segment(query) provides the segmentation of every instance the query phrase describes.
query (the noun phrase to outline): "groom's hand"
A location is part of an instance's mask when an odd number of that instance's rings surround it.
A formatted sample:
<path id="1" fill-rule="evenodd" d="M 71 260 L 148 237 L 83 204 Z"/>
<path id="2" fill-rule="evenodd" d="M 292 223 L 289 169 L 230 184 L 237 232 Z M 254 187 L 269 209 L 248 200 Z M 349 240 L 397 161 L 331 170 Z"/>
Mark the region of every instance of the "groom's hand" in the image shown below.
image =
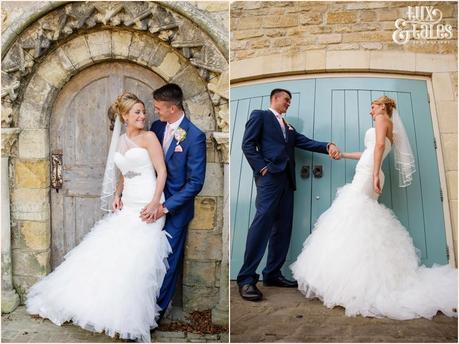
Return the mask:
<path id="1" fill-rule="evenodd" d="M 157 218 L 155 217 L 158 208 L 162 206 L 158 203 L 154 202 L 150 202 L 141 210 L 140 215 L 142 221 L 149 223 L 155 222 Z"/>
<path id="2" fill-rule="evenodd" d="M 265 176 L 266 175 L 268 171 L 268 167 L 266 166 L 264 167 L 260 170 L 260 172 L 261 176 Z"/>
<path id="3" fill-rule="evenodd" d="M 329 157 L 335 160 L 337 160 L 341 159 L 341 153 L 337 146 L 333 143 L 330 143 L 327 148 L 328 148 L 328 151 Z"/>
<path id="4" fill-rule="evenodd" d="M 163 205 L 161 204 L 157 209 L 155 215 L 155 220 L 157 220 L 166 215 L 165 209 Z"/>

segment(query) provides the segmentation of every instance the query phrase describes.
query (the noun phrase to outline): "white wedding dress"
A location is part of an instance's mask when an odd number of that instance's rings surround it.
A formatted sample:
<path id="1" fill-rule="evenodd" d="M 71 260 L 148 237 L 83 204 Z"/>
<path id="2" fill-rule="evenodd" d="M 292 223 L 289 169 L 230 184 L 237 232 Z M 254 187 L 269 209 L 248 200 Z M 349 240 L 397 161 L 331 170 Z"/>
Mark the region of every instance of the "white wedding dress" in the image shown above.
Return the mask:
<path id="1" fill-rule="evenodd" d="M 308 298 L 319 297 L 327 307 L 331 308 L 337 305 L 344 307 L 346 316 L 358 315 L 376 317 L 386 317 L 402 320 L 422 317 L 430 319 L 439 311 L 449 316 L 457 316 L 457 295 L 458 291 L 457 270 L 447 265 L 429 268 L 419 265 L 419 259 L 412 238 L 390 209 L 377 202 L 378 194 L 374 192 L 372 178 L 375 137 L 375 128 L 370 128 L 365 135 L 365 149 L 357 165 L 353 181 L 338 190 L 337 195 L 330 208 L 319 217 L 311 234 L 304 243 L 302 251 L 295 262 L 290 266 L 299 289 Z M 387 137 L 383 159 L 390 152 L 391 143 Z M 380 177 L 382 187 L 384 176 L 381 170 Z"/>
<path id="2" fill-rule="evenodd" d="M 113 337 L 117 332 L 121 338 L 150 342 L 150 329 L 157 326 L 155 319 L 160 310 L 156 302 L 167 268 L 167 256 L 172 251 L 164 230 L 165 216 L 150 225 L 139 219 L 140 210 L 152 199 L 156 184 L 156 176 L 147 150 L 137 146 L 123 134 L 120 139 L 120 145 L 128 148 L 115 153 L 114 161 L 124 176 L 124 187 L 122 195 L 123 209 L 107 215 L 96 223 L 80 244 L 67 253 L 63 262 L 51 273 L 31 287 L 28 293 L 26 304 L 28 312 L 49 319 L 58 326 L 69 320 L 85 329 L 97 332 L 104 332 Z"/>

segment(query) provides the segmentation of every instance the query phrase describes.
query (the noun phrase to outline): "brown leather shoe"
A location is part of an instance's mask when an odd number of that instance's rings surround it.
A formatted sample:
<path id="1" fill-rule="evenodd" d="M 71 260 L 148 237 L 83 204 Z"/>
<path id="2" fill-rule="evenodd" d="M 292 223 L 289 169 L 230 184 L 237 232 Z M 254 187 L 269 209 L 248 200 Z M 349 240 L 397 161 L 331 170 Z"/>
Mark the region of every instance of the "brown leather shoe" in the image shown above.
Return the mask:
<path id="1" fill-rule="evenodd" d="M 239 292 L 242 298 L 248 301 L 259 301 L 261 300 L 263 296 L 261 292 L 256 286 L 257 285 L 250 284 L 247 284 L 243 285 L 239 285 Z"/>

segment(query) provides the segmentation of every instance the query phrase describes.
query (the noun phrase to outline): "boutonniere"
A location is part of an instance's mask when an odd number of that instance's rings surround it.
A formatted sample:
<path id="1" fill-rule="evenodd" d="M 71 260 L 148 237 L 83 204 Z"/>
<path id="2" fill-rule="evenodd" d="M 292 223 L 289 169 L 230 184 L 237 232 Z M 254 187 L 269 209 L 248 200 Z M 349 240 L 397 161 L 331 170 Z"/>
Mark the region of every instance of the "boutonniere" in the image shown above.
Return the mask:
<path id="1" fill-rule="evenodd" d="M 294 131 L 294 129 L 288 122 L 285 118 L 285 116 L 283 119 L 288 128 L 288 130 Z"/>
<path id="2" fill-rule="evenodd" d="M 185 130 L 179 127 L 175 132 L 174 135 L 175 140 L 177 141 L 176 146 L 174 150 L 174 152 L 183 152 L 183 149 L 180 144 L 182 142 L 186 139 L 187 134 Z"/>
<path id="3" fill-rule="evenodd" d="M 186 138 L 187 134 L 185 130 L 179 127 L 175 132 L 174 136 L 176 141 L 177 141 L 177 145 L 184 141 Z"/>

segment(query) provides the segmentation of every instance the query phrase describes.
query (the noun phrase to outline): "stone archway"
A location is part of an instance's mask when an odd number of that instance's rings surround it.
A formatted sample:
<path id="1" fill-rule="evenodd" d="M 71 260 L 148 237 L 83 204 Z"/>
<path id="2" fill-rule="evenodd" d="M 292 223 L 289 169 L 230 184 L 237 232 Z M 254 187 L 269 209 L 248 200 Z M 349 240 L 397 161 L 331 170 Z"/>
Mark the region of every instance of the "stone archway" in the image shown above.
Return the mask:
<path id="1" fill-rule="evenodd" d="M 208 134 L 208 182 L 196 201 L 199 211 L 190 227 L 199 230 L 190 236 L 186 256 L 200 264 L 204 271 L 212 271 L 213 287 L 223 286 L 226 273 L 223 264 L 219 275 L 217 270 L 222 260 L 221 249 L 214 250 L 210 257 L 204 257 L 194 245 L 200 240 L 204 246 L 217 243 L 217 249 L 226 241 L 227 229 L 219 219 L 224 213 L 223 175 L 224 171 L 222 164 L 227 163 L 227 155 L 216 152 L 226 150 L 228 125 L 228 70 L 227 55 L 207 32 L 180 13 L 186 12 L 186 8 L 176 11 L 160 3 L 146 2 L 108 2 L 86 3 L 76 2 L 54 8 L 17 34 L 16 41 L 6 40 L 2 65 L 2 157 L 10 157 L 9 165 L 12 177 L 9 182 L 11 198 L 11 212 L 12 246 L 12 266 L 7 266 L 4 281 L 13 276 L 14 286 L 21 297 L 32 283 L 50 270 L 50 248 L 49 153 L 49 119 L 52 105 L 59 91 L 67 81 L 86 67 L 107 61 L 127 61 L 149 68 L 167 81 L 177 83 L 184 89 L 185 107 L 192 120 Z M 204 309 L 214 307 L 227 293 L 217 288 L 199 287 L 200 277 L 191 264 L 185 265 L 189 275 L 184 297 L 184 310 Z M 207 295 L 206 302 L 200 304 L 195 298 Z M 10 253 L 2 251 L 2 268 L 4 260 Z M 2 202 L 9 201 L 2 196 Z"/>
<path id="2" fill-rule="evenodd" d="M 35 73 L 36 68 L 47 56 L 52 51 L 59 47 L 61 43 L 82 35 L 108 29 L 133 32 L 134 36 L 118 35 L 111 43 L 114 49 L 110 52 L 107 37 L 102 34 L 96 35 L 85 41 L 80 39 L 68 48 L 77 54 L 77 60 L 63 60 L 63 69 L 69 72 L 73 69 L 78 69 L 87 62 L 122 56 L 127 53 L 129 59 L 148 65 L 154 69 L 163 61 L 173 65 L 176 61 L 170 56 L 156 54 L 146 40 L 139 39 L 136 34 L 146 33 L 148 37 L 169 47 L 196 69 L 212 99 L 216 116 L 224 115 L 226 106 L 229 92 L 226 87 L 228 76 L 227 50 L 223 42 L 213 43 L 217 36 L 211 22 L 207 24 L 206 31 L 185 17 L 156 2 L 127 2 L 85 3 L 77 2 L 58 7 L 34 21 L 20 32 L 6 32 L 3 46 L 2 69 L 2 127 L 14 127 L 17 123 L 17 105 L 24 97 L 23 88 Z M 170 4 L 166 6 L 174 7 L 184 13 L 191 10 L 188 5 Z M 170 70 L 164 70 L 168 81 L 177 73 L 172 65 Z M 219 127 L 224 129 L 227 124 L 224 118 L 218 118 Z M 31 21 L 30 17 L 22 19 L 26 22 Z M 155 60 L 149 59 L 155 53 Z M 202 14 L 195 17 L 202 19 Z M 46 7 L 40 10 L 46 12 Z M 52 85 L 57 88 L 62 85 Z M 89 45 L 93 48 L 90 52 Z"/>

